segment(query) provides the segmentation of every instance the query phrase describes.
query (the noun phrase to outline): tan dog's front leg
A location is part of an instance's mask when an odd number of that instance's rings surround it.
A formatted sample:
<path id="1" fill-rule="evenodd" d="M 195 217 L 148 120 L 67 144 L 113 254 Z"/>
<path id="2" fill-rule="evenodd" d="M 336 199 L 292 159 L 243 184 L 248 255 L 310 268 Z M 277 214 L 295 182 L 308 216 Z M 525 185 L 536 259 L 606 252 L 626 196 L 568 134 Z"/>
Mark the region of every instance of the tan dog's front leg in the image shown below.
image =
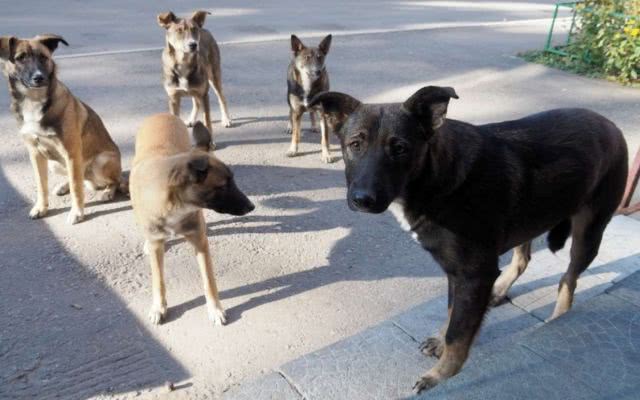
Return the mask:
<path id="1" fill-rule="evenodd" d="M 48 213 L 48 179 L 47 160 L 35 149 L 28 145 L 30 160 L 35 173 L 37 192 L 37 196 L 35 205 L 30 211 L 29 216 L 33 219 L 43 218 Z"/>
<path id="2" fill-rule="evenodd" d="M 300 141 L 302 112 L 301 111 L 290 109 L 290 122 L 292 130 L 291 133 L 291 144 L 289 149 L 286 154 L 289 157 L 293 157 L 297 155 L 298 149 L 298 145 Z"/>
<path id="3" fill-rule="evenodd" d="M 70 194 L 71 194 L 72 205 L 66 221 L 71 224 L 75 224 L 82 221 L 84 218 L 84 191 L 83 178 L 84 180 L 83 162 L 81 154 L 69 154 L 66 160 L 66 166 L 69 177 Z"/>
<path id="4" fill-rule="evenodd" d="M 148 316 L 151 323 L 156 325 L 161 323 L 165 317 L 167 312 L 166 291 L 164 281 L 164 257 L 165 245 L 164 240 L 148 240 L 145 244 L 145 251 L 148 253 L 150 262 L 152 279 L 152 304 Z"/>
<path id="5" fill-rule="evenodd" d="M 173 94 L 175 95 L 169 95 L 169 109 L 171 114 L 175 116 L 180 117 L 181 96 L 177 95 Z"/>
<path id="6" fill-rule="evenodd" d="M 205 232 L 204 225 L 204 218 L 200 214 L 200 228 L 197 233 L 190 235 L 185 235 L 186 239 L 194 246 L 196 253 L 197 260 L 203 282 L 209 318 L 213 321 L 214 325 L 224 325 L 226 322 L 226 314 L 220 302 L 214 272 L 213 265 L 209 251 L 208 242 Z"/>

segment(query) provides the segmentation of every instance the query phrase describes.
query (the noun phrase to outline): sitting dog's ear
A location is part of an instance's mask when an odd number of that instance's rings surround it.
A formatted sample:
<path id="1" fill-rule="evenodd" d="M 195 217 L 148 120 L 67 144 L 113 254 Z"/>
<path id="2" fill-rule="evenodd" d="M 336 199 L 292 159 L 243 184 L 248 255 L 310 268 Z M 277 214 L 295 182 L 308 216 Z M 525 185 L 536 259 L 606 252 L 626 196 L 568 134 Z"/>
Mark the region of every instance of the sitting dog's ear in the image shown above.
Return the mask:
<path id="1" fill-rule="evenodd" d="M 196 148 L 203 151 L 209 151 L 211 143 L 212 138 L 210 133 L 208 129 L 204 125 L 202 122 L 199 121 L 195 123 L 193 129 L 192 134 L 195 145 Z"/>
<path id="2" fill-rule="evenodd" d="M 361 105 L 360 101 L 346 94 L 338 92 L 323 92 L 315 96 L 309 103 L 309 108 L 321 104 L 323 116 L 334 133 L 338 134 L 344 123 L 351 114 Z"/>
<path id="3" fill-rule="evenodd" d="M 6 60 L 4 61 L 14 62 L 15 49 L 17 44 L 17 38 L 10 36 L 4 36 L 0 38 L 0 60 Z"/>
<path id="4" fill-rule="evenodd" d="M 304 44 L 302 42 L 296 35 L 292 34 L 291 37 L 291 48 L 294 54 L 295 55 L 296 55 L 305 48 Z"/>
<path id="5" fill-rule="evenodd" d="M 444 124 L 449 100 L 452 98 L 458 99 L 458 96 L 453 88 L 449 87 L 428 86 L 420 89 L 407 100 L 403 104 L 403 108 L 410 113 L 416 116 L 428 133 L 433 132 Z"/>
<path id="6" fill-rule="evenodd" d="M 331 46 L 332 36 L 333 35 L 329 34 L 320 42 L 319 47 L 320 51 L 325 55 L 327 55 Z"/>
<path id="7" fill-rule="evenodd" d="M 162 13 L 157 16 L 157 20 L 159 25 L 167 30 L 171 24 L 175 22 L 177 18 L 173 12 L 169 11 L 169 12 Z"/>
<path id="8" fill-rule="evenodd" d="M 194 12 L 194 13 L 191 18 L 201 29 L 204 25 L 205 21 L 207 15 L 211 15 L 211 13 L 207 11 L 203 11 L 202 10 Z"/>
<path id="9" fill-rule="evenodd" d="M 35 37 L 34 39 L 38 41 L 48 48 L 52 54 L 57 48 L 59 43 L 63 43 L 66 47 L 69 45 L 63 37 L 58 35 L 52 34 L 43 34 Z"/>

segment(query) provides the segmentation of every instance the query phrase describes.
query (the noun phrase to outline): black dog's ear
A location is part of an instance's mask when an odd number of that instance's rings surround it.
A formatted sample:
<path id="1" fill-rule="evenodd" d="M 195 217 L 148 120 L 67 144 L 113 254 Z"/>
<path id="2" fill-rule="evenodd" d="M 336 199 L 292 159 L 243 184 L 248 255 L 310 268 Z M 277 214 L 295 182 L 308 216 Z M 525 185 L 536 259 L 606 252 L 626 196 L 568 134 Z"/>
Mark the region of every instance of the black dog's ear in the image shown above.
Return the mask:
<path id="1" fill-rule="evenodd" d="M 52 54 L 57 48 L 59 43 L 63 43 L 66 47 L 69 45 L 63 37 L 58 35 L 52 34 L 43 34 L 35 37 L 34 39 L 38 41 L 48 48 Z"/>
<path id="2" fill-rule="evenodd" d="M 346 94 L 338 92 L 323 92 L 315 96 L 309 103 L 309 108 L 320 104 L 322 108 L 322 114 L 332 130 L 337 134 L 346 120 L 362 103 L 358 100 Z"/>
<path id="3" fill-rule="evenodd" d="M 18 39 L 12 36 L 4 36 L 0 38 L 0 60 L 6 60 L 10 62 L 14 61 L 15 50 L 18 40 Z"/>
<path id="4" fill-rule="evenodd" d="M 325 55 L 327 55 L 331 46 L 332 36 L 333 35 L 329 34 L 320 42 L 319 47 L 320 51 Z"/>
<path id="5" fill-rule="evenodd" d="M 427 132 L 434 131 L 444 124 L 449 100 L 452 98 L 458 99 L 459 98 L 454 89 L 450 87 L 427 86 L 420 89 L 407 100 L 403 104 L 404 109 L 414 115 L 420 120 Z"/>
<path id="6" fill-rule="evenodd" d="M 175 14 L 173 12 L 169 11 L 170 12 L 165 12 L 158 15 L 157 17 L 157 21 L 160 26 L 166 29 L 168 29 L 171 24 L 175 22 L 176 22 L 177 18 Z"/>
<path id="7" fill-rule="evenodd" d="M 207 11 L 204 11 L 200 10 L 195 12 L 194 13 L 191 18 L 201 29 L 204 25 L 205 21 L 207 15 L 211 15 L 211 13 Z"/>
<path id="8" fill-rule="evenodd" d="M 291 48 L 294 54 L 296 54 L 296 55 L 305 48 L 304 44 L 302 42 L 296 35 L 292 34 L 291 37 Z"/>
<path id="9" fill-rule="evenodd" d="M 210 133 L 208 129 L 204 125 L 201 121 L 197 121 L 193 128 L 192 134 L 196 148 L 205 151 L 209 151 L 211 143 L 212 138 Z"/>

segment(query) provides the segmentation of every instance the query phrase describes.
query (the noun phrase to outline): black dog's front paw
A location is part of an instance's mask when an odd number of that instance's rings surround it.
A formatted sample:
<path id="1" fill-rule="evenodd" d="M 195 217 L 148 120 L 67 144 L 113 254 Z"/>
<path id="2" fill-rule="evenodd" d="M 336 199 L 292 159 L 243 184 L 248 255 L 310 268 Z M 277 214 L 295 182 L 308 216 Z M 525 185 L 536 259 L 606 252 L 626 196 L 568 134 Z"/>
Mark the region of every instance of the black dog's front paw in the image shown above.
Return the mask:
<path id="1" fill-rule="evenodd" d="M 444 341 L 439 337 L 429 337 L 420 344 L 420 349 L 423 354 L 427 356 L 433 356 L 437 358 L 440 358 L 443 352 L 444 348 Z"/>

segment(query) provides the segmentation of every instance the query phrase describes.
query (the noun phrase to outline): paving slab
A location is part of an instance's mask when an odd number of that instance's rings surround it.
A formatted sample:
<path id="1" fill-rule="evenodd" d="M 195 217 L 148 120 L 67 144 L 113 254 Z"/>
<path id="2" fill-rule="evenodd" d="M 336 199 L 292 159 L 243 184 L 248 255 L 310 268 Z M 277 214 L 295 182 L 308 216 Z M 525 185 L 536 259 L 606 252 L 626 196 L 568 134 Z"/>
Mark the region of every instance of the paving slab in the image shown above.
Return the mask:
<path id="1" fill-rule="evenodd" d="M 571 375 L 596 391 L 605 398 L 616 399 L 637 399 L 640 392 L 640 308 L 612 295 L 604 294 L 585 302 L 563 316 L 547 324 L 521 340 L 522 345 L 546 360 L 550 364 Z"/>
<path id="2" fill-rule="evenodd" d="M 607 291 L 610 294 L 617 297 L 630 302 L 640 307 L 640 272 L 637 272 L 620 282 L 615 285 Z"/>
<path id="3" fill-rule="evenodd" d="M 409 395 L 416 379 L 435 363 L 434 359 L 423 356 L 418 349 L 418 343 L 391 322 L 386 322 L 347 339 L 313 353 L 306 355 L 283 366 L 281 370 L 295 385 L 306 399 L 338 399 L 363 400 L 396 398 Z"/>
<path id="4" fill-rule="evenodd" d="M 419 400 L 445 399 L 449 400 L 524 399 L 557 400 L 576 399 L 593 399 L 600 398 L 595 391 L 569 376 L 559 369 L 549 365 L 547 361 L 527 349 L 515 346 L 481 358 L 470 359 L 459 374 L 429 391 L 406 399 Z"/>
<path id="5" fill-rule="evenodd" d="M 223 395 L 224 400 L 254 400 L 258 399 L 271 400 L 301 400 L 302 398 L 282 375 L 276 372 L 272 372 L 253 381 L 241 385 L 231 390 Z"/>
<path id="6" fill-rule="evenodd" d="M 543 322 L 512 304 L 506 303 L 489 310 L 473 348 L 481 347 L 495 341 L 499 341 L 503 345 L 513 340 L 513 337 L 534 328 Z M 446 319 L 447 313 L 447 302 L 446 297 L 442 296 L 435 299 L 416 306 L 392 319 L 395 323 L 410 335 L 418 342 L 437 333 Z"/>

